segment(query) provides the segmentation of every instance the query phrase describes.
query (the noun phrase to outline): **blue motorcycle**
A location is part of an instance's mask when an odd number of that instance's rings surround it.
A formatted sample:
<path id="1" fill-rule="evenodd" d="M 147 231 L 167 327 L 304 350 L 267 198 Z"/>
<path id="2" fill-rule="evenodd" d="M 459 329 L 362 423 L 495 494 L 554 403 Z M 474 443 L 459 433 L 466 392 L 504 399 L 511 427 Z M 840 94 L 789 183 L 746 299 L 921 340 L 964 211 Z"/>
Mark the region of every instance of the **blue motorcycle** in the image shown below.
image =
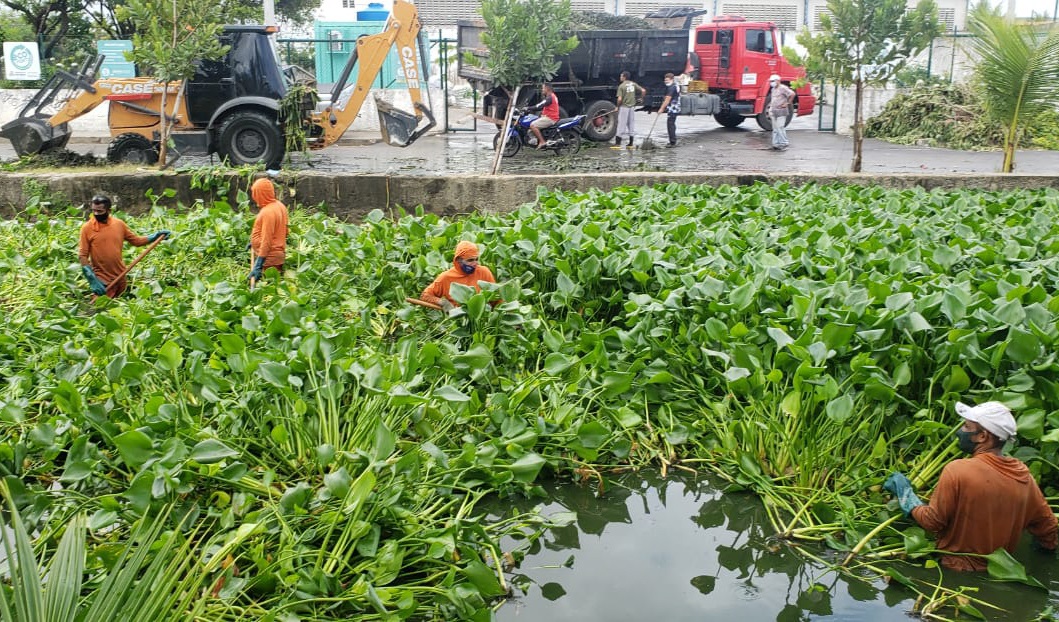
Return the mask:
<path id="1" fill-rule="evenodd" d="M 545 149 L 554 150 L 556 155 L 573 155 L 579 151 L 581 144 L 581 137 L 585 115 L 577 115 L 573 117 L 560 119 L 556 124 L 541 131 L 545 141 Z M 529 125 L 540 116 L 521 109 L 516 108 L 513 112 L 512 122 L 503 149 L 503 157 L 508 158 L 517 154 L 523 145 L 533 148 L 537 148 L 537 140 Z M 502 130 L 494 136 L 493 143 L 494 151 L 499 147 Z"/>

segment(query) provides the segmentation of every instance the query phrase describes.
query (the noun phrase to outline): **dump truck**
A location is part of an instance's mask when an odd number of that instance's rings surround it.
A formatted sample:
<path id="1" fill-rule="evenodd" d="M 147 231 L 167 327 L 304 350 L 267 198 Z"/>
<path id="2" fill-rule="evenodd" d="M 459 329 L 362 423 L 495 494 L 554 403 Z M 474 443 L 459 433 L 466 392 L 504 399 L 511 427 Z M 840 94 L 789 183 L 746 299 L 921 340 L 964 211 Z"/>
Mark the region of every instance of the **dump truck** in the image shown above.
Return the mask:
<path id="1" fill-rule="evenodd" d="M 108 121 L 112 139 L 108 147 L 108 158 L 113 162 L 156 163 L 161 139 L 162 93 L 167 93 L 165 114 L 172 125 L 171 141 L 178 153 L 191 155 L 216 154 L 234 165 L 263 163 L 278 168 L 287 147 L 284 126 L 280 118 L 280 103 L 298 76 L 281 68 L 271 38 L 276 28 L 256 25 L 225 26 L 220 37 L 229 50 L 222 59 L 199 61 L 195 76 L 185 82 L 162 83 L 151 78 L 96 79 L 104 57 L 88 58 L 77 72 L 57 71 L 21 110 L 17 118 L 0 127 L 0 135 L 10 141 L 20 157 L 67 145 L 71 133 L 69 122 L 104 104 L 109 105 Z M 435 125 L 434 116 L 421 97 L 426 84 L 420 75 L 422 52 L 418 35 L 421 27 L 415 5 L 405 0 L 394 0 L 392 12 L 382 32 L 361 37 L 330 94 L 319 105 L 311 94 L 298 103 L 310 150 L 334 145 L 355 120 L 391 48 L 396 46 L 415 112 L 403 111 L 374 95 L 384 141 L 395 146 L 408 146 Z"/>
<path id="2" fill-rule="evenodd" d="M 752 117 L 767 131 L 773 126 L 765 110 L 770 92 L 768 77 L 775 72 L 786 85 L 795 84 L 795 115 L 811 115 L 817 102 L 802 68 L 792 66 L 781 54 L 778 28 L 772 22 L 752 22 L 738 16 L 721 16 L 691 29 L 691 19 L 705 11 L 684 8 L 679 16 L 670 9 L 664 14 L 648 15 L 669 20 L 684 17 L 684 28 L 625 30 L 580 30 L 572 33 L 580 41 L 574 50 L 560 59 L 560 67 L 552 82 L 564 116 L 586 114 L 585 136 L 596 141 L 610 141 L 616 134 L 615 93 L 622 71 L 629 71 L 633 80 L 648 89 L 639 110 L 657 111 L 665 97 L 664 74 L 687 74 L 691 86 L 680 96 L 681 115 L 712 115 L 722 126 L 733 127 Z M 459 20 L 458 24 L 459 74 L 483 95 L 483 113 L 497 119 L 504 118 L 509 96 L 507 91 L 494 84 L 486 67 L 488 52 L 481 40 L 486 27 L 483 20 Z M 523 89 L 516 105 L 523 106 L 538 96 L 535 88 Z"/>

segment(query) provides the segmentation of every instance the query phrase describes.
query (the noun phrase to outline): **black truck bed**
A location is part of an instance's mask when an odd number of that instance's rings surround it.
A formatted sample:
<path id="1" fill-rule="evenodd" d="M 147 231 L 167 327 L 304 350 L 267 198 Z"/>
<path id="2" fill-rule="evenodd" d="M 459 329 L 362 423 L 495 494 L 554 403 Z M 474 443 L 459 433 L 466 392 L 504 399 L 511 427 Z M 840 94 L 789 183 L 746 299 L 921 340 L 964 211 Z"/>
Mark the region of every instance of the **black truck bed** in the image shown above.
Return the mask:
<path id="1" fill-rule="evenodd" d="M 581 30 L 573 33 L 579 39 L 579 45 L 569 54 L 561 58 L 561 67 L 552 81 L 558 89 L 565 86 L 577 89 L 598 87 L 613 88 L 618 84 L 621 72 L 628 70 L 635 81 L 660 82 L 662 75 L 668 72 L 679 74 L 684 71 L 689 45 L 688 30 Z M 458 75 L 470 81 L 479 90 L 489 90 L 492 86 L 489 73 L 483 65 L 488 53 L 480 38 L 485 26 L 483 20 L 458 20 Z M 466 62 L 465 57 L 468 53 L 481 62 L 481 67 Z"/>

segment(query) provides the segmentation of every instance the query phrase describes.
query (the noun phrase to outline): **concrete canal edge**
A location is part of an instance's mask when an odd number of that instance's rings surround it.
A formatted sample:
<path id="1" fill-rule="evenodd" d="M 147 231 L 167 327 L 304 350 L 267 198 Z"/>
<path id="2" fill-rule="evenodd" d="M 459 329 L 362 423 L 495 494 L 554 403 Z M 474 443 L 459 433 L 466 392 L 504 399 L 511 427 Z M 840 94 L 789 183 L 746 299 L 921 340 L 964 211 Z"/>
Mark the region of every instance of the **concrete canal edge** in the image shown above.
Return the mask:
<path id="1" fill-rule="evenodd" d="M 421 204 L 426 212 L 449 216 L 474 212 L 506 212 L 536 200 L 538 188 L 583 192 L 594 188 L 605 191 L 622 186 L 640 186 L 673 183 L 719 185 L 786 184 L 797 187 L 808 183 L 870 185 L 895 188 L 1011 190 L 1020 189 L 1059 188 L 1059 176 L 983 174 L 924 175 L 920 174 L 777 174 L 727 172 L 683 173 L 640 172 L 585 175 L 462 175 L 410 176 L 375 174 L 339 175 L 309 172 L 283 173 L 275 180 L 282 189 L 283 200 L 311 210 L 324 203 L 327 213 L 344 220 L 357 221 L 373 209 L 391 210 L 401 206 L 410 211 Z M 212 202 L 218 198 L 209 191 L 191 187 L 195 178 L 188 174 L 147 171 L 128 173 L 0 173 L 0 215 L 9 218 L 23 209 L 29 195 L 43 189 L 78 205 L 100 191 L 115 197 L 117 209 L 134 214 L 148 210 L 152 204 L 148 196 L 154 196 L 156 205 L 175 209 L 202 201 Z M 229 182 L 229 202 L 235 206 L 238 192 L 248 190 L 249 180 L 234 173 L 216 173 L 210 187 L 217 188 L 217 181 Z"/>

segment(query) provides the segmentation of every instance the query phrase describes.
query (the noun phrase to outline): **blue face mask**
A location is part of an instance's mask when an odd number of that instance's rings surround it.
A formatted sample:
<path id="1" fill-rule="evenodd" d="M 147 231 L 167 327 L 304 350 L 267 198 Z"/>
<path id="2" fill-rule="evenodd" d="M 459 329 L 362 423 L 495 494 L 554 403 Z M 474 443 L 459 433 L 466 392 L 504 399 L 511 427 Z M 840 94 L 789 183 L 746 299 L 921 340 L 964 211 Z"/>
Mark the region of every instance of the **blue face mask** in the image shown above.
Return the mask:
<path id="1" fill-rule="evenodd" d="M 476 270 L 476 266 L 466 263 L 461 260 L 458 262 L 462 272 L 467 275 L 473 274 Z"/>

